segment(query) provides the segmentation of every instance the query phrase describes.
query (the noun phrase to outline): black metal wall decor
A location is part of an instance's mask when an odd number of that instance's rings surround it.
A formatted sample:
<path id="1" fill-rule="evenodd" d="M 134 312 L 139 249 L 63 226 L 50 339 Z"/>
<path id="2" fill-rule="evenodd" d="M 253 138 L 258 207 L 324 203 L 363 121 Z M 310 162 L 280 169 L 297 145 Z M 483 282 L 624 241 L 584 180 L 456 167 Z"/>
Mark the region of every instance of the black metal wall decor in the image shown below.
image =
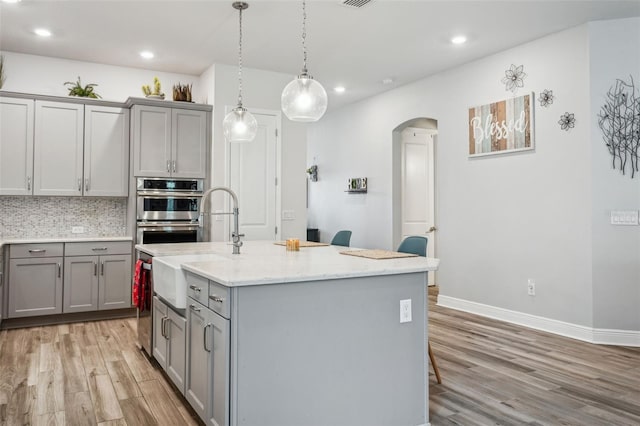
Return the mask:
<path id="1" fill-rule="evenodd" d="M 560 124 L 562 130 L 568 131 L 573 128 L 575 127 L 575 118 L 574 113 L 565 112 L 565 114 L 561 115 L 560 119 L 557 124 Z"/>
<path id="2" fill-rule="evenodd" d="M 635 87 L 633 77 L 630 75 L 630 83 L 617 78 L 615 85 L 611 87 L 606 96 L 606 100 L 598 115 L 598 124 L 603 134 L 603 138 L 612 157 L 612 166 L 615 170 L 616 165 L 624 176 L 627 169 L 631 168 L 631 179 L 639 171 L 640 121 L 640 97 Z"/>
<path id="3" fill-rule="evenodd" d="M 540 103 L 541 107 L 547 107 L 552 104 L 553 104 L 554 98 L 553 91 L 551 90 L 545 89 L 541 94 L 540 92 L 538 100 Z"/>
<path id="4" fill-rule="evenodd" d="M 515 94 L 518 89 L 524 86 L 524 82 L 523 81 L 527 74 L 523 70 L 523 65 L 517 66 L 513 63 L 510 68 L 505 71 L 505 77 L 502 78 L 501 81 L 505 86 L 505 91 L 510 91 Z"/>

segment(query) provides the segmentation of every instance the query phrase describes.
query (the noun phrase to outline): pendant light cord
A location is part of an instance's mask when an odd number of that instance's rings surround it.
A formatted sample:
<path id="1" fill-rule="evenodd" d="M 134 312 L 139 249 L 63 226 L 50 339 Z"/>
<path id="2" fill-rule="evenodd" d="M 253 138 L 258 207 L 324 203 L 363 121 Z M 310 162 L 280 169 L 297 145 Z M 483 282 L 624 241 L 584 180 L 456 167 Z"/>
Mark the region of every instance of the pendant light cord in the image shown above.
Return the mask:
<path id="1" fill-rule="evenodd" d="M 239 10 L 239 57 L 238 64 L 239 62 L 238 71 L 239 88 L 238 101 L 238 107 L 242 108 L 242 35 L 243 37 L 242 30 L 242 7 Z"/>
<path id="2" fill-rule="evenodd" d="M 302 25 L 302 36 L 303 58 L 303 62 L 302 75 L 307 75 L 307 60 L 306 37 L 306 17 L 307 19 L 306 10 L 306 4 L 305 0 L 303 0 L 302 3 L 303 20 Z"/>

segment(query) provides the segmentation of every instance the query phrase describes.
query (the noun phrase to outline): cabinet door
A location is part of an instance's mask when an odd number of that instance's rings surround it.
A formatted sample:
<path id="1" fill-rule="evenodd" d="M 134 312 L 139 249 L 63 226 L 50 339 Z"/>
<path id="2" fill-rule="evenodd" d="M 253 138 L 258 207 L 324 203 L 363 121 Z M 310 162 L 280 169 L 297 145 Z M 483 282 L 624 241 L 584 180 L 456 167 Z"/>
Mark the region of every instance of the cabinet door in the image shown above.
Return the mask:
<path id="1" fill-rule="evenodd" d="M 165 370 L 166 368 L 167 352 L 168 342 L 165 333 L 166 329 L 167 313 L 168 308 L 164 303 L 160 301 L 158 297 L 154 296 L 153 299 L 153 340 L 152 355 Z"/>
<path id="2" fill-rule="evenodd" d="M 49 258 L 17 259 L 11 259 L 9 268 L 9 307 L 8 317 L 13 318 L 42 315 L 57 314 L 62 313 L 62 296 L 63 284 L 62 277 L 63 257 L 51 257 Z"/>
<path id="3" fill-rule="evenodd" d="M 179 109 L 172 109 L 172 161 L 171 165 L 173 177 L 188 178 L 206 178 L 207 141 L 207 113 L 204 111 L 199 111 Z"/>
<path id="4" fill-rule="evenodd" d="M 211 343 L 209 344 L 212 351 L 212 373 L 210 377 L 211 382 L 210 387 L 210 398 L 209 402 L 210 408 L 208 424 L 215 426 L 229 426 L 229 403 L 230 391 L 229 384 L 230 376 L 229 372 L 230 364 L 230 321 L 219 315 L 214 313 L 211 318 Z"/>
<path id="5" fill-rule="evenodd" d="M 86 105 L 85 109 L 84 152 L 84 195 L 97 196 L 119 196 L 123 197 L 128 195 L 129 153 L 129 113 L 127 109 Z"/>
<path id="6" fill-rule="evenodd" d="M 131 255 L 108 255 L 99 257 L 99 285 L 98 310 L 129 308 L 131 307 L 131 291 L 132 287 L 131 276 Z"/>
<path id="7" fill-rule="evenodd" d="M 28 195 L 32 193 L 33 168 L 33 140 L 34 100 L 7 98 L 0 98 L 0 195 Z"/>
<path id="8" fill-rule="evenodd" d="M 205 347 L 205 337 L 212 325 L 212 321 L 211 317 L 216 314 L 193 300 L 189 299 L 190 304 L 187 308 L 187 372 L 185 386 L 185 397 L 200 418 L 205 422 L 209 419 L 210 405 L 209 401 L 210 389 L 211 359 L 210 346 Z M 210 335 L 207 339 L 207 344 L 211 345 Z"/>
<path id="9" fill-rule="evenodd" d="M 171 173 L 171 109 L 169 108 L 134 105 L 133 110 L 133 124 L 132 128 L 134 151 L 134 176 L 161 177 L 169 177 Z"/>
<path id="10" fill-rule="evenodd" d="M 43 101 L 36 100 L 35 105 L 34 164 L 34 195 L 49 195 L 72 196 L 82 195 L 83 161 L 83 139 L 84 105 Z"/>
<path id="11" fill-rule="evenodd" d="M 167 352 L 166 371 L 169 377 L 184 396 L 184 383 L 186 359 L 186 319 L 180 316 L 172 310 L 168 308 L 168 318 L 167 329 L 169 341 Z"/>
<path id="12" fill-rule="evenodd" d="M 65 257 L 64 263 L 63 308 L 64 313 L 91 311 L 97 310 L 98 306 L 98 256 L 80 256 L 78 257 Z"/>

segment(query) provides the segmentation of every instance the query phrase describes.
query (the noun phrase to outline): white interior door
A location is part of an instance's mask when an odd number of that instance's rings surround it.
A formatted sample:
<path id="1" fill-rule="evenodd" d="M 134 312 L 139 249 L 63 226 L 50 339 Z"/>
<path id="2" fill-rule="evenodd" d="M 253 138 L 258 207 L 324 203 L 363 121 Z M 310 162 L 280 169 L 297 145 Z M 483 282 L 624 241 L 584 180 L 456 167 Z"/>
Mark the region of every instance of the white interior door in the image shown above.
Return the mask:
<path id="1" fill-rule="evenodd" d="M 252 142 L 230 144 L 230 175 L 229 186 L 237 194 L 239 202 L 239 227 L 240 233 L 245 234 L 244 240 L 276 240 L 278 221 L 277 220 L 277 171 L 278 165 L 277 126 L 278 122 L 276 114 L 262 114 L 253 112 L 258 124 L 258 129 L 256 137 Z M 228 226 L 233 226 L 230 220 Z"/>
<path id="2" fill-rule="evenodd" d="M 435 131 L 427 129 L 413 128 L 407 128 L 402 132 L 401 147 L 401 195 L 402 238 L 413 235 L 425 236 L 428 238 L 427 251 L 427 257 L 435 257 L 435 208 L 434 204 L 435 182 L 434 153 L 434 143 Z M 434 272 L 429 272 L 429 285 L 435 285 L 435 276 Z"/>

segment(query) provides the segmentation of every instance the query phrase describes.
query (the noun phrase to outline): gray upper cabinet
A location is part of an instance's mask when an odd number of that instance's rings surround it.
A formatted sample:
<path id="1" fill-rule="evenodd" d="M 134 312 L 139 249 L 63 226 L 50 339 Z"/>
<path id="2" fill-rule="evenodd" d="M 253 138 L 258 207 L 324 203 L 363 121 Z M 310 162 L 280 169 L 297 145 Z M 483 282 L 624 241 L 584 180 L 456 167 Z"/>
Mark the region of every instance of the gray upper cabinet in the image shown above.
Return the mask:
<path id="1" fill-rule="evenodd" d="M 134 105 L 132 109 L 133 115 L 132 136 L 134 145 L 134 176 L 155 177 L 206 178 L 207 141 L 207 119 L 208 115 L 206 111 L 151 106 L 145 105 Z"/>
<path id="2" fill-rule="evenodd" d="M 0 195 L 97 196 L 127 197 L 128 193 L 129 161 L 129 110 L 114 103 L 107 105 L 82 104 L 78 100 L 63 102 L 54 101 L 52 97 L 42 97 L 46 99 L 28 99 L 27 95 L 15 94 L 24 98 L 0 97 Z"/>
<path id="3" fill-rule="evenodd" d="M 83 142 L 84 120 L 84 105 L 71 103 L 53 102 L 36 100 L 35 105 L 34 166 L 34 195 L 77 196 L 82 195 L 83 185 Z"/>
<path id="4" fill-rule="evenodd" d="M 129 153 L 129 110 L 122 108 L 106 107 L 90 105 L 86 105 L 84 115 L 85 126 L 84 133 L 84 195 L 95 196 L 114 196 L 123 197 L 128 195 Z"/>
<path id="5" fill-rule="evenodd" d="M 33 171 L 33 133 L 34 111 L 34 101 L 30 99 L 23 99 L 0 97 L 0 195 L 28 195 L 32 193 Z"/>

